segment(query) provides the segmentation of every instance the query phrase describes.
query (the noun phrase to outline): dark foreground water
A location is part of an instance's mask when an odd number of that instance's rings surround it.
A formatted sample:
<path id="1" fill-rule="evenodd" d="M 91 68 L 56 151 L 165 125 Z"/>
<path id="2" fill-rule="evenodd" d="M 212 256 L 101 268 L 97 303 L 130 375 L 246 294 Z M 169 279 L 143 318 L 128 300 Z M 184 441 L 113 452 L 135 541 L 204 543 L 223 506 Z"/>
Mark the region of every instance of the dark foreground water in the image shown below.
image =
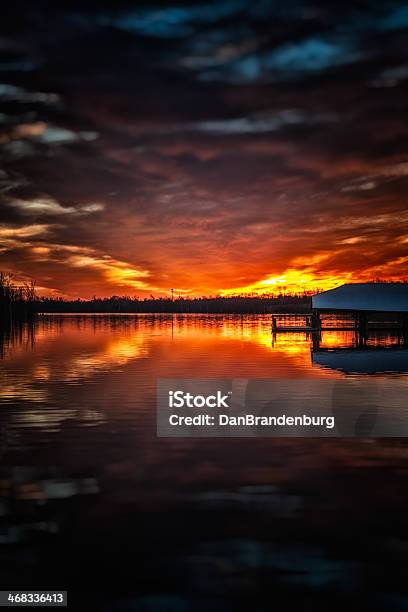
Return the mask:
<path id="1" fill-rule="evenodd" d="M 303 333 L 270 335 L 270 317 L 256 316 L 99 316 L 43 316 L 35 326 L 5 331 L 1 336 L 0 385 L 1 430 L 0 529 L 1 588 L 68 589 L 71 605 L 102 610 L 131 610 L 147 612 L 273 610 L 344 610 L 353 605 L 360 610 L 406 610 L 408 606 L 408 443 L 403 439 L 157 439 L 154 407 L 157 377 L 340 378 L 347 376 L 408 381 L 407 352 L 397 337 L 383 331 L 369 337 L 366 348 L 357 347 L 353 332 L 324 332 L 318 347 Z"/>

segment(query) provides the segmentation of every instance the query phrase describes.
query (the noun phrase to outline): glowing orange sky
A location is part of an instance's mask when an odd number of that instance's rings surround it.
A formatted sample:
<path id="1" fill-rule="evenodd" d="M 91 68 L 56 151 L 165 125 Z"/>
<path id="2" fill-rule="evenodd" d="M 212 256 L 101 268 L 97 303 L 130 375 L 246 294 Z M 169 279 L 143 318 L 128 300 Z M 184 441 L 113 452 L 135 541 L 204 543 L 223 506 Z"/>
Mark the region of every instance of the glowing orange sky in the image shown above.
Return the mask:
<path id="1" fill-rule="evenodd" d="M 274 141 L 258 150 L 251 173 L 260 174 L 257 190 L 247 176 L 244 181 L 245 166 L 254 154 L 252 142 L 242 143 L 238 155 L 230 151 L 234 144 L 223 141 L 221 149 L 205 150 L 205 162 L 195 161 L 198 167 L 194 172 L 186 168 L 180 151 L 168 150 L 137 156 L 126 154 L 126 170 L 129 177 L 139 165 L 148 164 L 150 172 L 165 174 L 159 188 L 141 198 L 126 191 L 122 197 L 99 194 L 99 198 L 82 198 L 81 203 L 68 205 L 54 196 L 9 199 L 7 208 L 17 216 L 18 223 L 3 222 L 0 227 L 1 267 L 18 275 L 36 279 L 39 294 L 87 297 L 98 295 L 168 295 L 172 286 L 176 295 L 205 295 L 262 294 L 324 289 L 346 282 L 378 278 L 400 280 L 407 277 L 408 213 L 399 189 L 408 171 L 408 163 L 385 163 L 362 169 L 363 162 L 329 164 L 315 155 L 313 179 L 307 174 L 312 163 L 303 146 L 292 147 L 286 163 L 292 167 L 290 180 L 284 176 L 282 161 L 274 164 Z M 192 143 L 197 158 L 204 157 L 201 143 Z M 207 165 L 214 159 L 214 167 L 202 176 L 202 164 Z M 109 163 L 110 152 L 102 150 L 101 164 Z M 59 187 L 60 192 L 72 192 L 72 184 Z M 378 186 L 360 187 L 368 182 L 368 175 Z"/>
<path id="2" fill-rule="evenodd" d="M 81 216 L 71 213 L 55 223 L 41 223 L 41 213 L 36 214 L 35 221 L 16 227 L 4 224 L 0 227 L 3 268 L 38 279 L 38 294 L 89 297 L 93 295 L 169 295 L 170 288 L 174 287 L 176 295 L 202 295 L 265 294 L 330 288 L 343 282 L 381 278 L 398 280 L 406 277 L 408 258 L 405 254 L 407 242 L 404 211 L 380 212 L 368 218 L 358 213 L 346 215 L 335 208 L 325 213 L 324 224 L 314 228 L 312 220 L 287 217 L 276 221 L 251 224 L 248 218 L 241 227 L 230 228 L 236 221 L 235 214 L 224 207 L 223 212 L 193 219 L 193 223 L 165 220 L 147 227 L 128 213 L 123 224 L 119 224 L 106 234 L 102 231 L 97 243 L 106 242 L 105 248 L 76 244 L 72 238 L 67 245 L 63 238 L 64 228 L 75 238 L 76 224 L 85 224 L 85 231 L 94 234 L 92 223 L 98 224 L 96 217 L 108 214 L 105 209 Z M 250 206 L 248 212 L 243 208 L 239 215 L 251 216 Z"/>

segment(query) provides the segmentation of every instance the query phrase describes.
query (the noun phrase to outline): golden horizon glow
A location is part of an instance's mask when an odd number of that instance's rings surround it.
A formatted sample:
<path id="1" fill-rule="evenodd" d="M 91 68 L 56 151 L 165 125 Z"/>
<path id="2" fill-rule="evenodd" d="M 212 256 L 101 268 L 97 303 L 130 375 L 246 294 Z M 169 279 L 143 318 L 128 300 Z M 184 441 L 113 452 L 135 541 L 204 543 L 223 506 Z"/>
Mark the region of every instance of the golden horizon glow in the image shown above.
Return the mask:
<path id="1" fill-rule="evenodd" d="M 280 276 L 271 276 L 247 286 L 223 290 L 220 292 L 221 296 L 251 295 L 280 294 L 306 293 L 331 289 L 351 280 L 349 273 L 344 275 L 332 278 L 323 278 L 306 271 L 288 269 Z"/>

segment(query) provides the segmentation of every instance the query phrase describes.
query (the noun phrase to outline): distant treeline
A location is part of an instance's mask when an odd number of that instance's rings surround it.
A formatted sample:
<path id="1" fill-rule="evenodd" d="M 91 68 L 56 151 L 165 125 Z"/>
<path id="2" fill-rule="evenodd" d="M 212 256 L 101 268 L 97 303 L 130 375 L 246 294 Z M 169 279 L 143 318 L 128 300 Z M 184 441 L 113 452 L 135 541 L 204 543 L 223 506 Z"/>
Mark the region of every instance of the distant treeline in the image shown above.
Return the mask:
<path id="1" fill-rule="evenodd" d="M 37 307 L 34 282 L 28 282 L 17 284 L 13 282 L 12 278 L 8 275 L 0 272 L 0 322 L 8 324 L 14 320 L 27 320 L 32 318 L 35 314 Z"/>
<path id="2" fill-rule="evenodd" d="M 114 296 L 107 298 L 96 298 L 89 300 L 65 300 L 61 298 L 41 298 L 37 303 L 38 312 L 47 313 L 57 312 L 80 313 L 212 313 L 240 314 L 282 312 L 297 312 L 301 313 L 309 311 L 311 306 L 311 300 L 309 295 L 280 295 L 275 297 L 222 297 L 178 298 L 173 301 L 168 298 L 154 298 L 142 299 L 127 297 Z"/>

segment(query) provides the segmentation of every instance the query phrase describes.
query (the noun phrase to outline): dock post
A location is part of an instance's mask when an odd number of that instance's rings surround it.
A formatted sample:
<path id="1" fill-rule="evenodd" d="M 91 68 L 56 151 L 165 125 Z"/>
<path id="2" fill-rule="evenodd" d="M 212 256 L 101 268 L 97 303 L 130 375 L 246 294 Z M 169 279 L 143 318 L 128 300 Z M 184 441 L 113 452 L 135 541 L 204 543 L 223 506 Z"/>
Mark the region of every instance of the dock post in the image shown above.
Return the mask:
<path id="1" fill-rule="evenodd" d="M 276 317 L 274 316 L 272 316 L 272 332 L 275 333 L 276 333 L 277 325 Z"/>
<path id="2" fill-rule="evenodd" d="M 313 331 L 312 334 L 312 342 L 313 352 L 315 352 L 319 351 L 321 338 L 321 334 L 320 331 Z"/>
<path id="3" fill-rule="evenodd" d="M 311 319 L 312 324 L 312 328 L 315 330 L 320 331 L 321 327 L 321 322 L 320 315 L 317 311 L 313 311 Z"/>
<path id="4" fill-rule="evenodd" d="M 362 336 L 366 336 L 367 332 L 367 316 L 365 312 L 361 312 L 359 316 L 359 329 L 360 333 Z"/>
<path id="5" fill-rule="evenodd" d="M 365 346 L 367 338 L 367 313 L 365 312 L 360 312 L 358 315 L 358 323 L 359 345 L 361 346 Z"/>
<path id="6" fill-rule="evenodd" d="M 403 339 L 403 343 L 406 345 L 408 345 L 408 315 L 403 315 L 402 330 Z"/>

